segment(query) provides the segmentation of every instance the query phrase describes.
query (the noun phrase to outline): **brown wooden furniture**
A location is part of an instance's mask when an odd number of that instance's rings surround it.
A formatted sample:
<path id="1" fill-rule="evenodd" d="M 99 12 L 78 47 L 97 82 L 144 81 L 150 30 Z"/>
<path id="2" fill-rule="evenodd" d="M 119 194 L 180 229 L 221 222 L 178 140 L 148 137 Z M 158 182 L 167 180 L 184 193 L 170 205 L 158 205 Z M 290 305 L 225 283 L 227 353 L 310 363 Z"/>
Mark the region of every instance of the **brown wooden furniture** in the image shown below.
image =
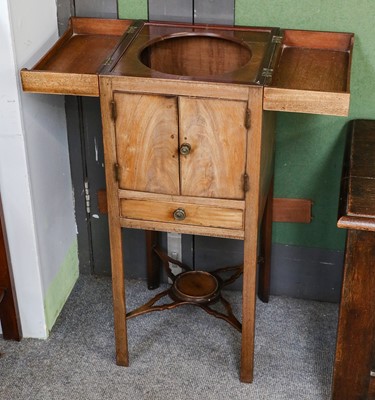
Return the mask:
<path id="1" fill-rule="evenodd" d="M 277 45 L 274 53 L 267 53 L 257 81 L 264 86 L 264 110 L 299 112 L 347 116 L 349 110 L 351 61 L 354 35 L 350 33 L 339 33 L 282 29 L 269 39 Z M 55 45 L 31 70 L 23 69 L 21 73 L 23 89 L 29 92 L 99 96 L 99 75 L 112 70 L 137 33 L 138 29 L 143 24 L 128 20 L 112 20 L 89 18 L 72 18 L 68 29 Z M 230 27 L 219 27 L 219 35 L 234 36 Z M 161 75 L 154 72 L 147 74 L 150 78 Z M 198 26 L 194 29 L 206 31 L 206 26 Z M 180 29 L 184 29 L 184 25 L 179 25 Z M 268 27 L 270 33 L 275 31 Z M 151 24 L 156 27 L 162 24 Z"/>
<path id="2" fill-rule="evenodd" d="M 346 247 L 343 282 L 340 307 L 336 354 L 334 366 L 332 400 L 362 400 L 375 398 L 375 379 L 371 373 L 375 366 L 375 218 L 375 121 L 363 120 L 355 120 L 348 138 L 346 156 L 345 155 L 340 204 L 340 216 L 338 222 L 338 227 L 348 229 Z"/>
<path id="3" fill-rule="evenodd" d="M 4 339 L 11 340 L 21 340 L 21 331 L 18 310 L 15 296 L 12 284 L 10 266 L 5 231 L 5 225 L 3 215 L 1 200 L 0 198 L 0 320 Z"/>
<path id="4" fill-rule="evenodd" d="M 243 344 L 241 376 L 244 381 L 252 380 L 252 368 L 257 254 L 259 227 L 273 172 L 273 115 L 263 116 L 261 87 L 220 87 L 220 100 L 217 86 L 212 84 L 199 85 L 183 82 L 154 80 L 146 84 L 133 78 L 128 82 L 125 78 L 101 77 L 100 86 L 106 160 L 106 174 L 112 258 L 113 283 L 118 296 L 122 296 L 124 292 L 121 227 L 127 227 L 245 239 L 242 338 Z M 125 335 L 126 323 L 124 298 L 117 297 L 114 304 L 122 304 L 117 316 L 118 346 L 117 363 L 128 364 Z M 250 127 L 245 125 L 248 108 L 254 119 Z M 111 109 L 114 101 L 118 110 L 113 119 Z M 187 143 L 192 147 L 188 154 L 182 154 Z M 253 189 L 248 191 L 247 181 Z"/>
<path id="5" fill-rule="evenodd" d="M 224 237 L 244 240 L 241 381 L 251 382 L 253 378 L 255 295 L 259 246 L 264 261 L 261 265 L 260 293 L 263 300 L 268 300 L 272 211 L 272 185 L 274 154 L 274 111 L 293 111 L 347 116 L 349 104 L 349 82 L 353 34 L 282 30 L 275 28 L 217 27 L 147 23 L 127 21 L 109 21 L 88 19 L 72 19 L 70 29 L 48 54 L 31 70 L 21 71 L 24 91 L 100 96 L 102 114 L 111 252 L 117 364 L 128 365 L 128 358 L 121 227 Z M 169 293 L 180 301 L 194 293 L 194 301 L 203 296 L 216 299 L 215 277 L 187 272 Z M 155 238 L 147 233 L 149 278 L 155 279 L 155 254 L 150 251 Z M 204 292 L 189 289 L 195 282 L 196 275 L 206 282 Z M 261 241 L 258 241 L 262 219 L 264 228 Z"/>

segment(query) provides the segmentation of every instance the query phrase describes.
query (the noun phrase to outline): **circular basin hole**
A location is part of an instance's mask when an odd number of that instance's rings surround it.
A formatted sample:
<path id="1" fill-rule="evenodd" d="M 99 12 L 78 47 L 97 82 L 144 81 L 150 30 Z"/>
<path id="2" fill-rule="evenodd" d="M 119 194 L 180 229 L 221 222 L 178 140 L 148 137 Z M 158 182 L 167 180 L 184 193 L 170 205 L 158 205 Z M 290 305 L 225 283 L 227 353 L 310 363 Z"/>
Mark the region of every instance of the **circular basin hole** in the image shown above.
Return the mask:
<path id="1" fill-rule="evenodd" d="M 188 35 L 161 39 L 147 46 L 141 53 L 140 58 L 142 63 L 153 70 L 168 74 L 193 77 L 197 76 L 201 77 L 213 75 L 219 75 L 237 70 L 249 62 L 251 58 L 251 52 L 249 48 L 244 45 L 233 40 L 207 35 Z"/>

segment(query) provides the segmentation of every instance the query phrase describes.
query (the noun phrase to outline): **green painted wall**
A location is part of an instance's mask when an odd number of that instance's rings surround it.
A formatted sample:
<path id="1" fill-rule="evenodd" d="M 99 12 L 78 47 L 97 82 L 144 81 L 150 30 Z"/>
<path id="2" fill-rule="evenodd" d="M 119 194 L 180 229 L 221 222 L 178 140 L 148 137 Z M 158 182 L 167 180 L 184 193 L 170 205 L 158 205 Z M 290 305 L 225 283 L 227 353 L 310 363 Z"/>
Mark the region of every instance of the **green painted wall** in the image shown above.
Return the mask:
<path id="1" fill-rule="evenodd" d="M 119 18 L 128 19 L 148 19 L 148 4 L 147 0 L 118 0 L 118 10 Z"/>
<path id="2" fill-rule="evenodd" d="M 48 333 L 51 330 L 66 301 L 70 294 L 79 275 L 78 246 L 76 239 L 69 249 L 65 258 L 65 259 L 60 267 L 59 271 L 47 290 L 44 299 L 44 305 L 47 329 Z"/>
<path id="3" fill-rule="evenodd" d="M 314 201 L 313 213 L 314 219 L 310 225 L 274 223 L 274 241 L 279 243 L 333 249 L 343 249 L 345 232 L 336 228 L 337 208 L 344 136 L 345 132 L 344 127 L 348 119 L 300 114 L 278 113 L 277 132 L 275 192 L 276 197 L 292 197 L 309 198 Z M 375 46 L 373 38 L 375 15 L 375 2 L 371 0 L 359 0 L 355 1 L 343 0 L 286 0 L 282 1 L 268 0 L 257 1 L 251 0 L 236 0 L 236 25 L 276 26 L 285 28 L 351 32 L 355 33 L 355 44 L 352 68 L 351 89 L 351 108 L 349 119 L 360 118 L 375 118 Z"/>
<path id="4" fill-rule="evenodd" d="M 277 132 L 275 197 L 287 197 L 308 198 L 313 200 L 313 222 L 309 225 L 278 223 L 274 224 L 274 242 L 303 246 L 343 250 L 345 232 L 336 228 L 337 208 L 345 127 L 348 119 L 361 118 L 375 118 L 375 43 L 374 38 L 375 4 L 374 0 L 359 0 L 355 1 L 343 0 L 286 0 L 282 1 L 270 0 L 236 0 L 235 20 L 237 25 L 274 26 L 285 28 L 355 32 L 355 46 L 352 69 L 351 92 L 351 109 L 349 118 L 318 116 L 304 114 L 282 113 L 278 114 Z M 147 0 L 119 0 L 119 17 L 124 18 L 147 18 Z"/>

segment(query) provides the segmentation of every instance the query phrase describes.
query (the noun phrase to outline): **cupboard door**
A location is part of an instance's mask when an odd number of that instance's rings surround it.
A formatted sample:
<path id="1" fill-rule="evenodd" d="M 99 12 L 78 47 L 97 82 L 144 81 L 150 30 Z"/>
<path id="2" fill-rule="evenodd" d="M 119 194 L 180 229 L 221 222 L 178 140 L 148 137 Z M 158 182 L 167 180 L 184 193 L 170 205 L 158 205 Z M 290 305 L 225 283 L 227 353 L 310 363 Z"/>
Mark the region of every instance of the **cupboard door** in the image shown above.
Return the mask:
<path id="1" fill-rule="evenodd" d="M 180 130 L 179 134 L 180 144 L 180 178 L 182 195 L 219 198 L 238 199 L 244 198 L 243 181 L 243 175 L 245 171 L 247 135 L 245 124 L 247 107 L 247 102 L 241 101 L 210 99 L 189 98 L 179 97 L 179 112 Z M 184 155 L 184 151 L 189 153 Z"/>
<path id="2" fill-rule="evenodd" d="M 158 95 L 130 94 L 126 93 L 114 93 L 114 99 L 116 106 L 116 140 L 117 162 L 119 166 L 119 188 L 140 191 L 168 194 L 179 194 L 178 138 L 178 121 L 177 98 Z"/>

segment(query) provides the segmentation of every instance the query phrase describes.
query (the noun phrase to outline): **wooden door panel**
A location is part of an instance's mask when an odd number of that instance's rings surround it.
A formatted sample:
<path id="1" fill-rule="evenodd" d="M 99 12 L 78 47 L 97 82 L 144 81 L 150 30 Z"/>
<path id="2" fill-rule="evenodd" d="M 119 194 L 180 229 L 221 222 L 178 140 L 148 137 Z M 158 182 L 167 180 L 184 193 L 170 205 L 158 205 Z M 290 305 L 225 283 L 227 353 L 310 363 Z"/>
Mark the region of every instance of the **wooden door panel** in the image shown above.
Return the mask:
<path id="1" fill-rule="evenodd" d="M 247 102 L 226 100 L 187 98 L 179 97 L 180 145 L 187 142 L 192 147 L 189 155 L 180 155 L 180 178 L 182 195 L 207 197 L 240 199 L 244 198 L 243 183 L 243 175 L 245 171 L 247 132 L 245 125 Z"/>
<path id="2" fill-rule="evenodd" d="M 178 121 L 177 98 L 154 95 L 115 93 L 114 98 L 117 110 L 116 127 L 116 142 L 117 158 L 119 166 L 119 188 L 168 194 L 179 194 L 178 140 Z"/>

